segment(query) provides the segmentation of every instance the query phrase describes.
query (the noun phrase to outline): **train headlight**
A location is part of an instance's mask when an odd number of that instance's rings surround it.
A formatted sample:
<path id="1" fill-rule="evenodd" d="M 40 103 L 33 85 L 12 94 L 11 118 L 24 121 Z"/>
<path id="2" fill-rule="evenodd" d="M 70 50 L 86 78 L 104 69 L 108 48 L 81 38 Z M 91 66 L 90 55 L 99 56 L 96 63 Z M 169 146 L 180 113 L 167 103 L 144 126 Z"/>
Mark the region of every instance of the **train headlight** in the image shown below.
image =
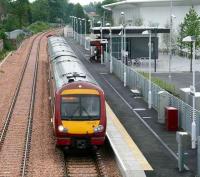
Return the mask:
<path id="1" fill-rule="evenodd" d="M 94 128 L 94 132 L 97 133 L 102 132 L 104 130 L 104 126 L 103 125 L 99 125 L 99 126 Z"/>
<path id="2" fill-rule="evenodd" d="M 59 131 L 62 132 L 64 131 L 64 127 L 61 125 L 59 125 L 58 128 Z"/>

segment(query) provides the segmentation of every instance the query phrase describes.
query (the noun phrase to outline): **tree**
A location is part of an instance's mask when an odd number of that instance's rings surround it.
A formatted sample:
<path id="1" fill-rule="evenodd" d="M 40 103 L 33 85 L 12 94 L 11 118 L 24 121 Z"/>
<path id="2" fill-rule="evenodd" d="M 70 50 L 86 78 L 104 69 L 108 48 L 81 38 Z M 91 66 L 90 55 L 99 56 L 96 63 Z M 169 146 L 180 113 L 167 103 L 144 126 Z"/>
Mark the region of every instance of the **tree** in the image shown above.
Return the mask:
<path id="1" fill-rule="evenodd" d="M 49 15 L 50 9 L 49 5 L 48 0 L 37 0 L 31 4 L 31 10 L 32 14 L 33 22 L 40 21 L 48 22 L 49 20 Z"/>
<path id="2" fill-rule="evenodd" d="M 134 24 L 136 26 L 142 26 L 143 24 L 143 18 L 136 18 Z"/>
<path id="3" fill-rule="evenodd" d="M 170 34 L 168 33 L 163 33 L 162 38 L 163 36 L 163 43 L 165 46 L 167 53 L 169 52 L 170 42 Z M 174 28 L 172 31 L 172 39 L 171 40 L 172 50 L 174 50 L 176 45 L 176 38 Z M 170 24 L 168 20 L 166 24 L 165 23 L 165 28 L 169 29 L 170 28 Z"/>
<path id="4" fill-rule="evenodd" d="M 91 2 L 87 5 L 86 5 L 83 7 L 84 9 L 87 13 L 92 12 L 96 12 L 96 7 L 97 3 L 93 2 Z"/>
<path id="5" fill-rule="evenodd" d="M 100 2 L 96 4 L 96 12 L 99 16 L 103 18 L 103 22 L 105 25 L 105 22 L 109 22 L 112 23 L 112 12 L 110 11 L 104 11 L 106 10 L 101 7 L 104 5 L 114 3 L 120 1 L 118 0 L 104 0 L 101 4 Z"/>
<path id="6" fill-rule="evenodd" d="M 192 7 L 186 15 L 184 19 L 184 21 L 182 25 L 182 30 L 181 32 L 183 37 L 190 36 L 195 36 L 197 40 L 196 41 L 196 48 L 199 48 L 200 46 L 200 39 L 199 41 L 198 37 L 200 34 L 200 18 L 194 8 Z M 184 46 L 191 51 L 190 54 L 191 54 L 190 71 L 191 73 L 192 71 L 192 61 L 193 63 L 192 58 L 192 43 L 190 44 L 186 44 L 185 42 Z"/>
<path id="7" fill-rule="evenodd" d="M 184 35 L 183 32 L 183 24 L 182 22 L 179 26 L 178 33 L 177 44 L 180 50 L 180 54 L 182 57 L 183 44 L 182 39 L 184 38 L 183 35 Z"/>
<path id="8" fill-rule="evenodd" d="M 30 12 L 29 1 L 27 0 L 17 0 L 15 1 L 10 1 L 9 3 L 10 7 L 9 9 L 9 13 L 17 17 L 17 18 L 19 22 L 19 27 L 21 28 L 28 23 L 29 23 L 30 17 Z"/>

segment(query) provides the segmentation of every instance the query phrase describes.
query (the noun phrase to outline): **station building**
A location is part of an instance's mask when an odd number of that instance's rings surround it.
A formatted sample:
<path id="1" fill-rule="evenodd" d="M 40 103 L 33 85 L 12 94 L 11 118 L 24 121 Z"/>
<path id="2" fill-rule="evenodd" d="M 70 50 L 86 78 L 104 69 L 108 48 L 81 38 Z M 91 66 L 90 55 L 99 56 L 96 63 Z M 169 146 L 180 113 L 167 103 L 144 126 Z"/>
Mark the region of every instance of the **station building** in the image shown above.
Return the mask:
<path id="1" fill-rule="evenodd" d="M 130 26 L 146 26 L 161 27 L 165 27 L 167 23 L 168 24 L 169 24 L 170 18 L 171 1 L 172 1 L 172 13 L 175 17 L 175 19 L 173 19 L 173 23 L 174 29 L 178 30 L 177 29 L 179 25 L 183 20 L 186 14 L 187 13 L 188 13 L 190 8 L 193 7 L 200 16 L 200 0 L 125 0 L 127 1 L 121 1 L 119 2 L 106 5 L 103 6 L 104 9 L 113 11 L 112 12 L 112 17 L 114 25 L 115 26 L 117 26 L 121 24 L 121 17 L 120 13 L 123 11 L 125 15 L 125 23 Z"/>

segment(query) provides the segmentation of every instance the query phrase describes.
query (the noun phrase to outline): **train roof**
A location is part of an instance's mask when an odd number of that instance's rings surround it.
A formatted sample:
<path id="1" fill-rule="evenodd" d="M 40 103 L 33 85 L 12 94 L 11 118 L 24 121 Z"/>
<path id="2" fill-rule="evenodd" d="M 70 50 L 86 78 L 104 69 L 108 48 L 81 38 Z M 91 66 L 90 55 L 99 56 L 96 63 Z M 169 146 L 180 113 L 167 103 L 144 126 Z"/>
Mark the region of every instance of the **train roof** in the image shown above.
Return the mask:
<path id="1" fill-rule="evenodd" d="M 48 42 L 49 46 L 50 60 L 52 68 L 53 75 L 56 84 L 56 88 L 59 89 L 64 85 L 71 82 L 82 81 L 92 83 L 96 85 L 98 84 L 96 82 L 91 75 L 86 69 L 82 63 L 75 54 L 71 48 L 67 43 L 65 46 L 66 41 L 64 41 L 61 39 L 54 39 L 51 36 Z M 55 43 L 62 43 L 65 45 L 54 45 L 56 40 L 57 42 Z M 53 42 L 53 46 L 52 44 L 51 42 Z"/>
<path id="2" fill-rule="evenodd" d="M 56 85 L 57 88 L 61 88 L 63 85 L 71 82 L 82 81 L 88 82 L 96 84 L 96 83 L 92 77 L 87 71 L 81 62 L 76 58 L 68 56 L 59 56 L 56 60 L 52 61 L 52 66 L 53 68 Z"/>

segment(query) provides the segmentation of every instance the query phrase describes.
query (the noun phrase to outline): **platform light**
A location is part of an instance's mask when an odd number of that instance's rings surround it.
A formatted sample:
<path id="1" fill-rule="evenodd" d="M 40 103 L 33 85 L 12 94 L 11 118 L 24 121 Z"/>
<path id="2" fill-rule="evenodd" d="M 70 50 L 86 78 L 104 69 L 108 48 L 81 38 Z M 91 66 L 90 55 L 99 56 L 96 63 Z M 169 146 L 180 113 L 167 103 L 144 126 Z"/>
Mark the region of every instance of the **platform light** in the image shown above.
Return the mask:
<path id="1" fill-rule="evenodd" d="M 192 149 L 195 149 L 196 147 L 196 139 L 197 141 L 196 132 L 196 124 L 195 109 L 195 46 L 196 40 L 195 36 L 188 36 L 184 38 L 183 37 L 182 42 L 189 42 L 193 44 L 193 54 L 192 58 L 193 62 L 193 83 L 191 87 L 191 94 L 193 98 L 193 107 L 192 122 L 191 128 L 192 136 Z"/>
<path id="2" fill-rule="evenodd" d="M 152 53 L 151 44 L 151 30 L 146 30 L 141 33 L 144 35 L 149 35 L 149 41 L 148 45 L 149 49 L 149 61 L 148 59 L 149 63 L 149 80 L 148 95 L 148 107 L 150 110 L 152 106 L 150 105 L 152 105 L 151 96 L 151 51 Z"/>
<path id="3" fill-rule="evenodd" d="M 109 33 L 110 37 L 110 73 L 114 72 L 113 71 L 113 64 L 112 51 L 112 33 L 111 24 L 110 23 L 106 23 L 106 26 L 111 27 L 109 28 L 110 32 L 110 35 Z"/>
<path id="4" fill-rule="evenodd" d="M 125 13 L 123 12 L 120 13 L 122 18 L 122 22 L 121 26 L 122 24 L 121 39 L 121 59 L 124 64 L 124 68 L 123 66 L 124 72 L 123 70 L 124 74 L 124 87 L 126 87 L 127 83 L 126 74 L 127 76 L 126 69 L 126 60 L 128 56 L 127 54 L 126 56 L 126 30 L 125 25 L 126 27 L 125 20 Z"/>
<path id="5" fill-rule="evenodd" d="M 86 24 L 86 19 L 84 18 L 81 20 L 85 21 L 85 51 L 87 49 L 86 46 L 86 29 L 87 31 Z"/>
<path id="6" fill-rule="evenodd" d="M 173 23 L 173 19 L 177 17 L 173 14 L 172 15 L 172 11 L 173 5 L 172 0 L 170 0 L 170 29 L 169 44 L 169 54 L 170 52 L 169 59 L 169 73 L 168 77 L 170 82 L 171 82 L 171 68 L 172 54 L 172 37 Z"/>
<path id="7" fill-rule="evenodd" d="M 103 64 L 103 53 L 102 40 L 103 37 L 102 32 L 102 22 L 100 21 L 98 21 L 97 24 L 100 24 L 100 28 L 101 36 L 101 64 Z"/>

